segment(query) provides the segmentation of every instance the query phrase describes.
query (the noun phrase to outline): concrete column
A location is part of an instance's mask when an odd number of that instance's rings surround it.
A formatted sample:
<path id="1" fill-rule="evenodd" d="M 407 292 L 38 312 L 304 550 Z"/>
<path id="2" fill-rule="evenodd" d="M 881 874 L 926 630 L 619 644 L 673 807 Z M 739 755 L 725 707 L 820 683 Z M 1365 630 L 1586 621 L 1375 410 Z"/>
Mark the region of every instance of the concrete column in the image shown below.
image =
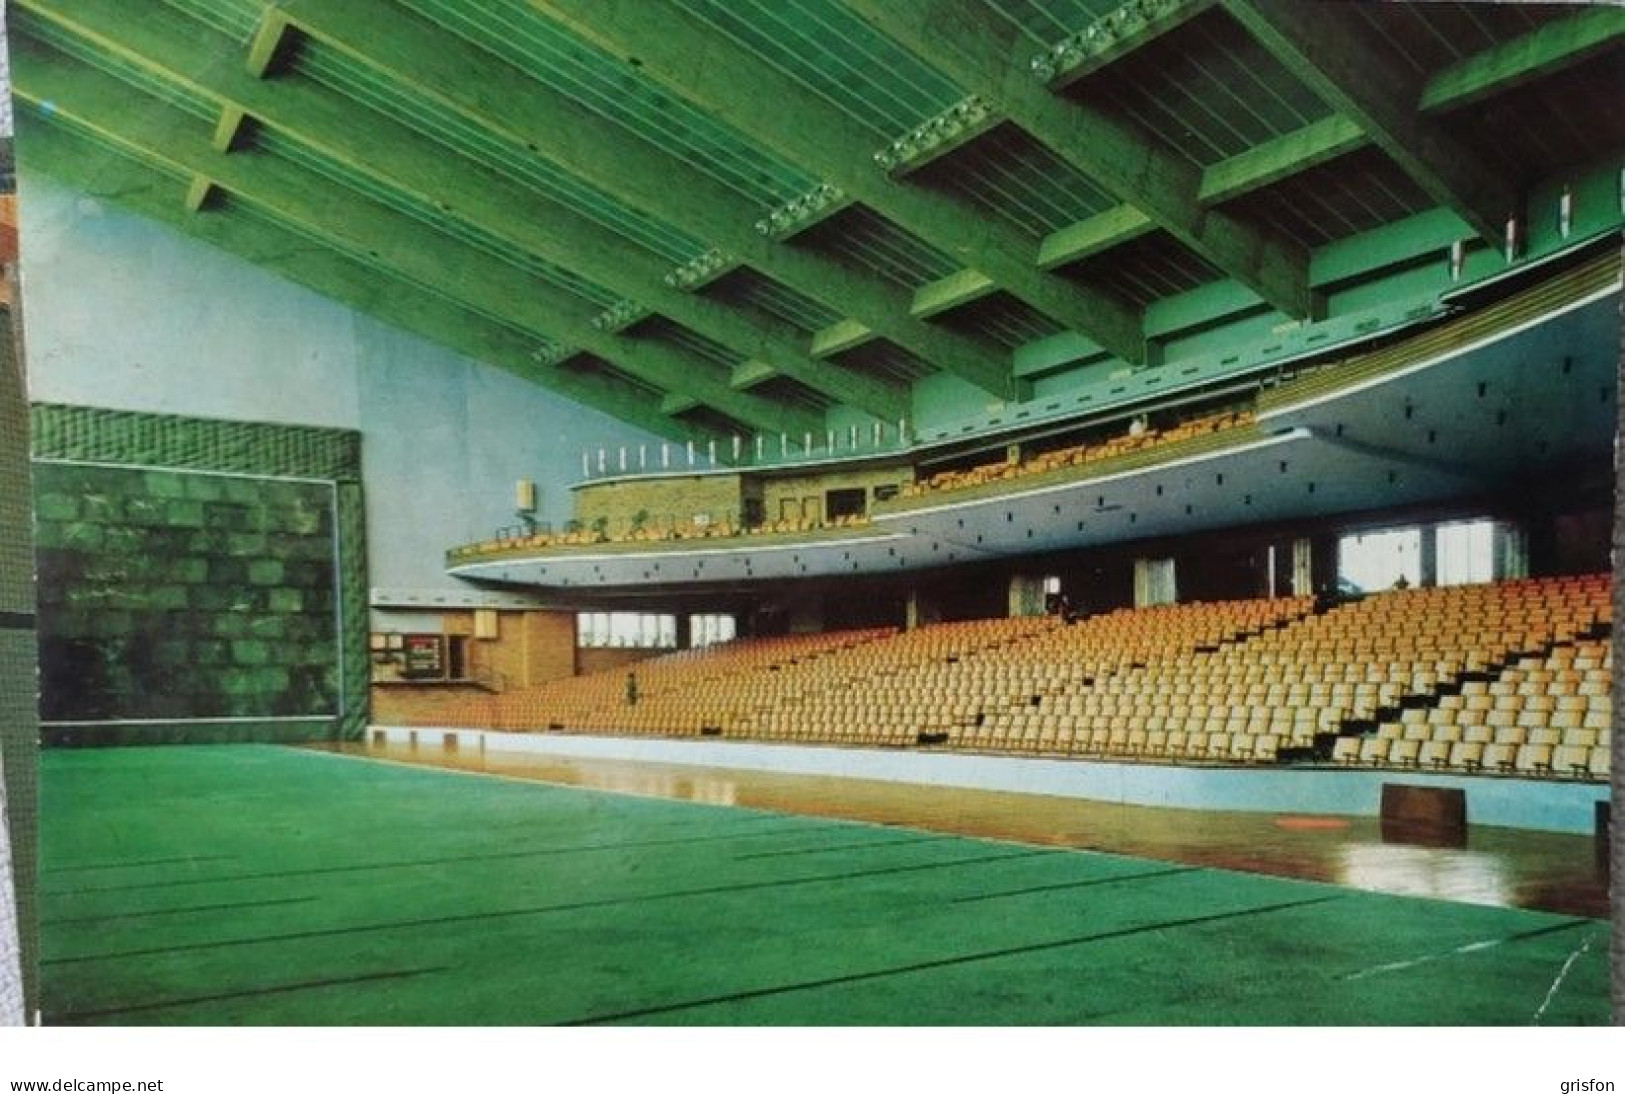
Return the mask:
<path id="1" fill-rule="evenodd" d="M 1009 617 L 1032 617 L 1044 614 L 1043 578 L 1026 575 L 1014 575 L 1010 578 L 1008 594 Z"/>
<path id="2" fill-rule="evenodd" d="M 905 619 L 906 629 L 911 630 L 941 621 L 941 606 L 934 596 L 917 588 L 910 590 L 907 598 Z"/>
<path id="3" fill-rule="evenodd" d="M 1311 549 L 1309 538 L 1301 537 L 1291 541 L 1290 570 L 1291 589 L 1294 596 L 1312 595 L 1314 591 L 1312 579 Z"/>

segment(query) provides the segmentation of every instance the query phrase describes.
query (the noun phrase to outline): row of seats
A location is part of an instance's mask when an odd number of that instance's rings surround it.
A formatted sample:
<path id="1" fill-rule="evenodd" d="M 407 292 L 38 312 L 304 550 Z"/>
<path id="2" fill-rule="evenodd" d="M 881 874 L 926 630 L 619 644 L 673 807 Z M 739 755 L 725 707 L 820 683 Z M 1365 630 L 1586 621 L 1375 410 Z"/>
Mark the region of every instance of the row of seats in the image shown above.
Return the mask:
<path id="1" fill-rule="evenodd" d="M 914 484 L 905 484 L 900 492 L 902 497 L 913 497 L 980 486 L 988 483 L 1015 479 L 1069 467 L 1080 467 L 1139 451 L 1158 447 L 1214 432 L 1250 424 L 1255 419 L 1252 410 L 1237 410 L 1197 417 L 1163 428 L 1132 429 L 1126 434 L 1035 454 L 1024 458 L 1006 460 L 962 470 L 944 471 Z"/>
<path id="2" fill-rule="evenodd" d="M 991 727 L 984 722 L 950 735 L 950 743 L 1108 757 L 1162 756 L 1184 760 L 1268 760 L 1287 748 L 1310 754 L 1322 736 L 1436 694 L 1471 672 L 1505 660 L 1512 646 L 1541 646 L 1606 621 L 1606 582 L 1576 583 L 1557 581 L 1392 592 L 1337 606 L 1319 615 L 1291 602 L 1280 602 L 1282 618 L 1237 642 L 1147 652 L 1131 662 L 1109 665 L 1103 678 L 1084 681 L 1059 693 L 1009 697 L 994 713 Z M 1528 625 L 1512 635 L 1499 629 L 1510 605 Z"/>
<path id="3" fill-rule="evenodd" d="M 785 518 L 756 525 L 742 525 L 729 518 L 718 520 L 672 520 L 622 531 L 579 529 L 555 533 L 538 532 L 483 541 L 454 548 L 451 553 L 453 558 L 474 557 L 519 549 L 623 543 L 648 543 L 808 533 L 821 530 L 863 527 L 870 523 L 866 514 L 846 514 L 829 519 Z"/>
<path id="4" fill-rule="evenodd" d="M 1339 763 L 1602 778 L 1606 771 L 1611 713 L 1610 582 L 1600 576 L 1392 591 L 1328 607 L 1303 598 L 1188 604 L 1105 613 L 1069 624 L 1055 617 L 981 620 L 927 626 L 900 633 L 884 629 L 748 640 L 639 663 L 639 702 L 627 704 L 624 668 L 497 697 L 499 727 L 891 746 L 931 745 L 958 749 L 1186 762 L 1264 763 L 1329 755 Z"/>
<path id="5" fill-rule="evenodd" d="M 758 696 L 759 713 L 731 725 L 729 733 L 745 737 L 808 739 L 848 721 L 860 723 L 853 732 L 881 743 L 908 743 L 910 726 L 919 734 L 944 734 L 949 745 L 964 745 L 979 725 L 1013 725 L 1013 732 L 996 739 L 1017 747 L 1038 735 L 1038 716 L 1043 704 L 1055 702 L 1130 664 L 1238 639 L 1309 609 L 1309 600 L 1201 603 L 1104 614 L 1068 626 L 1050 616 L 1042 621 L 999 621 L 1008 639 L 952 651 L 956 656 L 898 662 L 885 644 L 847 666 L 828 665 L 812 691 L 771 690 Z M 913 632 L 925 644 L 936 627 Z"/>
<path id="6" fill-rule="evenodd" d="M 832 655 L 847 648 L 873 643 L 897 634 L 894 628 L 873 628 L 849 631 L 743 639 L 711 647 L 681 651 L 640 661 L 616 670 L 561 679 L 533 688 L 511 691 L 495 698 L 491 723 L 498 729 L 529 729 L 624 730 L 645 733 L 697 733 L 702 729 L 710 707 L 705 698 L 730 678 L 762 676 L 793 665 Z M 636 675 L 637 704 L 628 703 L 627 675 Z"/>
<path id="7" fill-rule="evenodd" d="M 1611 746 L 1609 734 L 1603 733 L 1598 744 L 1588 746 L 1529 742 L 1522 744 L 1458 740 L 1453 742 L 1402 740 L 1389 740 L 1375 737 L 1339 739 L 1334 758 L 1343 763 L 1398 768 L 1423 768 L 1471 773 L 1486 771 L 1532 775 L 1562 775 L 1606 781 L 1611 771 Z"/>
<path id="8" fill-rule="evenodd" d="M 794 665 L 772 675 L 730 680 L 711 697 L 714 727 L 725 736 L 745 738 L 866 740 L 871 743 L 912 744 L 920 733 L 939 733 L 964 711 L 975 710 L 981 694 L 959 670 L 994 651 L 1023 644 L 1062 625 L 1054 617 L 963 621 L 922 627 L 876 643 L 853 646 L 835 656 Z"/>
<path id="9" fill-rule="evenodd" d="M 1407 709 L 1381 723 L 1372 736 L 1339 738 L 1333 756 L 1341 763 L 1467 771 L 1501 771 L 1606 778 L 1610 769 L 1612 709 L 1611 700 L 1612 645 L 1601 638 L 1565 642 L 1540 655 L 1525 655 L 1490 679 L 1465 681 L 1458 691 L 1438 696 L 1437 705 Z"/>
<path id="10" fill-rule="evenodd" d="M 1207 706 L 1248 718 L 1286 708 L 1313 708 L 1318 729 L 1331 733 L 1348 721 L 1370 720 L 1409 697 L 1426 696 L 1468 674 L 1502 666 L 1517 653 L 1543 650 L 1548 644 L 1607 623 L 1609 614 L 1607 583 L 1514 581 L 1492 584 L 1392 591 L 1338 606 L 1208 657 L 1186 657 L 1159 670 L 1159 686 L 1184 686 L 1205 697 Z M 1246 673 L 1252 666 L 1266 666 L 1269 685 L 1261 698 Z M 1500 623 L 1509 605 L 1521 609 L 1527 622 L 1513 632 Z"/>

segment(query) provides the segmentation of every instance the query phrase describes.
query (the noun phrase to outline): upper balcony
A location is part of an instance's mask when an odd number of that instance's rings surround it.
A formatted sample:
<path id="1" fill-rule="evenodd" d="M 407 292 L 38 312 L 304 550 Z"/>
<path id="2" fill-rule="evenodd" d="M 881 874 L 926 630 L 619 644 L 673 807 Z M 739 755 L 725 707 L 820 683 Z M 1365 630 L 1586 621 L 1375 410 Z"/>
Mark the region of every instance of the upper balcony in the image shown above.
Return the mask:
<path id="1" fill-rule="evenodd" d="M 578 531 L 492 540 L 455 549 L 447 556 L 450 573 L 471 579 L 565 588 L 621 588 L 893 572 L 1210 529 L 1496 494 L 1506 482 L 1565 472 L 1581 461 L 1606 460 L 1614 435 L 1620 266 L 1616 249 L 1592 250 L 1559 267 L 1445 302 L 1450 315 L 1400 334 L 1256 376 L 1245 390 L 1217 393 L 1220 409 L 1172 399 L 1138 415 L 1085 422 L 1072 433 L 1034 429 L 1000 446 L 847 459 L 781 473 L 732 468 L 616 478 L 578 486 Z M 627 519 L 617 526 L 610 493 Z"/>

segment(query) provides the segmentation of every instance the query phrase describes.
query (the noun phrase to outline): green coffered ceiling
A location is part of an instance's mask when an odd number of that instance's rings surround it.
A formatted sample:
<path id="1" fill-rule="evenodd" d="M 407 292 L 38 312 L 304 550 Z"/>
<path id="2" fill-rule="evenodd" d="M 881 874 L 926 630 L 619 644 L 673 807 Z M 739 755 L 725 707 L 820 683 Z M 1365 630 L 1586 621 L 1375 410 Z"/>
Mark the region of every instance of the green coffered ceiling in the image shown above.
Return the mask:
<path id="1" fill-rule="evenodd" d="M 1463 3 L 1327 4 L 1298 0 L 750 0 L 12 0 L 11 37 L 22 163 L 174 226 L 327 295 L 667 437 L 822 432 L 835 421 L 910 419 L 940 373 L 998 403 L 1030 397 L 1012 361 L 1019 348 L 1070 331 L 1097 361 L 1156 368 L 1147 308 L 1228 281 L 1243 313 L 1314 322 L 1326 307 L 1310 265 L 1319 249 L 1436 209 L 1458 217 L 1462 235 L 1496 245 L 1535 181 L 1625 149 L 1625 11 L 1606 6 Z"/>

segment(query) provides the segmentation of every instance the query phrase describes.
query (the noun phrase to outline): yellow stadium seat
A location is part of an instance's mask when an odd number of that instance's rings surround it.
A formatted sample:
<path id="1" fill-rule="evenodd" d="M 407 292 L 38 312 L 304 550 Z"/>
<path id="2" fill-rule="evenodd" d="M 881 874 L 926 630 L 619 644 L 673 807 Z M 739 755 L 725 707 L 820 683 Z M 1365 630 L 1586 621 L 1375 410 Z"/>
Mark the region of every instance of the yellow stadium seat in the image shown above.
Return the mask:
<path id="1" fill-rule="evenodd" d="M 1436 738 L 1421 743 L 1417 761 L 1419 766 L 1442 768 L 1449 765 L 1451 752 L 1455 742 Z"/>
<path id="2" fill-rule="evenodd" d="M 1551 760 L 1552 772 L 1582 777 L 1590 773 L 1590 746 L 1561 745 L 1554 750 Z"/>
<path id="3" fill-rule="evenodd" d="M 1525 743 L 1517 749 L 1513 767 L 1517 772 L 1530 774 L 1548 774 L 1552 772 L 1553 750 L 1550 745 Z"/>
<path id="4" fill-rule="evenodd" d="M 1591 748 L 1589 767 L 1592 777 L 1604 780 L 1609 779 L 1611 763 L 1610 749 L 1602 745 Z"/>
<path id="5" fill-rule="evenodd" d="M 1480 742 L 1463 740 L 1452 744 L 1449 756 L 1449 766 L 1456 769 L 1474 771 L 1481 769 L 1483 765 L 1484 753 L 1486 746 Z"/>
<path id="6" fill-rule="evenodd" d="M 1377 766 L 1386 762 L 1391 742 L 1383 739 L 1368 736 L 1361 741 L 1359 752 L 1359 763 L 1371 766 Z"/>

